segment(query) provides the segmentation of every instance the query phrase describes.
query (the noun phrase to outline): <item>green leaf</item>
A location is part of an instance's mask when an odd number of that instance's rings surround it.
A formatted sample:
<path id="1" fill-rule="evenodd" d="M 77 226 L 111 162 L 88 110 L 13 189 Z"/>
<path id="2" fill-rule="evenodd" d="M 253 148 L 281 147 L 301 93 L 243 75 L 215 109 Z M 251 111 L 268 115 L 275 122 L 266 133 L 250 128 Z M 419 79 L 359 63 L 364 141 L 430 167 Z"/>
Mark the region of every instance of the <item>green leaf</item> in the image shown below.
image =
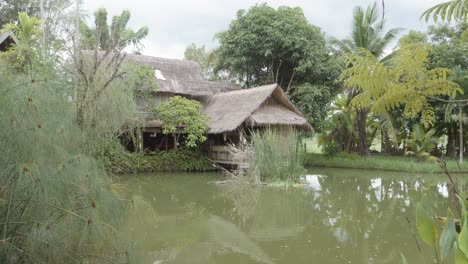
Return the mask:
<path id="1" fill-rule="evenodd" d="M 442 232 L 441 237 L 439 241 L 439 246 L 442 260 L 443 260 L 447 257 L 451 250 L 457 238 L 457 234 L 455 224 L 453 217 L 449 215 L 448 218 L 447 223 L 444 228 Z"/>
<path id="2" fill-rule="evenodd" d="M 437 227 L 436 226 L 433 219 L 423 207 L 419 202 L 416 209 L 416 224 L 418 232 L 422 240 L 429 245 L 434 248 L 435 248 L 435 241 L 437 241 L 438 237 Z"/>
<path id="3" fill-rule="evenodd" d="M 466 217 L 466 213 L 467 213 L 466 209 L 466 205 L 465 200 L 458 195 L 457 196 L 457 197 L 459 201 L 461 208 L 461 222 L 459 223 L 465 223 Z"/>
<path id="4" fill-rule="evenodd" d="M 404 255 L 400 252 L 400 253 L 402 260 L 402 264 L 408 264 L 408 262 Z"/>
<path id="5" fill-rule="evenodd" d="M 468 259 L 460 250 L 456 250 L 455 260 L 455 264 L 468 264 Z"/>
<path id="6" fill-rule="evenodd" d="M 463 252 L 465 256 L 468 256 L 468 233 L 467 220 L 465 219 L 463 223 L 463 225 L 462 229 L 458 238 L 458 246 L 461 252 Z"/>

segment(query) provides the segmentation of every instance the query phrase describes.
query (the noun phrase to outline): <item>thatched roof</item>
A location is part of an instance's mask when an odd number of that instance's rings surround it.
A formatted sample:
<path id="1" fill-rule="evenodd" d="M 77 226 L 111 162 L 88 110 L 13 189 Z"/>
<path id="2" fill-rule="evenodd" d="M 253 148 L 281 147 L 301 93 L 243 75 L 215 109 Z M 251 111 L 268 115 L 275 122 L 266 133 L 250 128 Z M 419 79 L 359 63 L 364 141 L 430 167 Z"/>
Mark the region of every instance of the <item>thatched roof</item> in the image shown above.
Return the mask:
<path id="1" fill-rule="evenodd" d="M 11 31 L 7 31 L 2 34 L 0 34 L 0 51 L 4 51 L 5 50 L 13 43 L 18 44 L 19 42 L 18 40 Z"/>
<path id="2" fill-rule="evenodd" d="M 204 107 L 203 112 L 210 116 L 209 125 L 209 133 L 216 134 L 235 130 L 245 122 L 252 126 L 279 125 L 291 125 L 309 131 L 313 131 L 312 127 L 297 109 L 295 108 L 279 85 L 274 84 L 265 86 L 216 94 L 207 98 L 204 102 Z M 276 104 L 266 104 L 269 98 L 275 99 Z"/>
<path id="3" fill-rule="evenodd" d="M 279 105 L 266 105 L 262 106 L 249 116 L 247 123 L 252 126 L 265 125 L 286 125 L 303 126 L 307 126 L 307 122 L 304 117 L 301 116 L 287 108 L 283 106 L 278 104 Z"/>
<path id="4" fill-rule="evenodd" d="M 152 67 L 155 72 L 155 80 L 158 85 L 158 92 L 168 92 L 178 94 L 198 96 L 203 96 L 212 95 L 217 93 L 242 89 L 239 85 L 225 82 L 209 81 L 205 80 L 202 71 L 201 67 L 197 62 L 186 60 L 170 59 L 143 55 L 135 54 L 129 54 L 125 53 L 125 59 L 133 61 L 140 64 Z M 90 50 L 82 50 L 81 53 L 86 56 L 94 56 L 94 51 Z M 98 55 L 102 55 L 106 52 L 100 51 Z"/>
<path id="5" fill-rule="evenodd" d="M 159 92 L 170 92 L 179 94 L 196 95 L 200 96 L 241 89 L 239 85 L 223 82 L 217 82 L 204 80 L 201 67 L 197 62 L 185 60 L 169 59 L 142 55 L 128 54 L 125 57 L 138 63 L 150 66 L 155 70 L 159 70 L 164 79 L 159 79 L 155 77 L 159 87 Z"/>
<path id="6" fill-rule="evenodd" d="M 246 89 L 242 89 L 239 85 L 222 82 L 216 82 L 204 80 L 200 65 L 193 61 L 170 59 L 134 54 L 126 54 L 126 59 L 152 67 L 155 71 L 155 79 L 159 86 L 159 92 L 187 95 L 200 101 L 203 105 L 203 113 L 209 116 L 209 134 L 215 134 L 233 131 L 245 123 L 250 126 L 284 125 L 291 126 L 307 131 L 314 130 L 300 112 L 295 108 L 279 85 L 275 84 Z M 146 127 L 162 127 L 161 120 L 151 120 L 147 122 Z M 93 55 L 94 51 L 81 51 L 87 56 Z"/>

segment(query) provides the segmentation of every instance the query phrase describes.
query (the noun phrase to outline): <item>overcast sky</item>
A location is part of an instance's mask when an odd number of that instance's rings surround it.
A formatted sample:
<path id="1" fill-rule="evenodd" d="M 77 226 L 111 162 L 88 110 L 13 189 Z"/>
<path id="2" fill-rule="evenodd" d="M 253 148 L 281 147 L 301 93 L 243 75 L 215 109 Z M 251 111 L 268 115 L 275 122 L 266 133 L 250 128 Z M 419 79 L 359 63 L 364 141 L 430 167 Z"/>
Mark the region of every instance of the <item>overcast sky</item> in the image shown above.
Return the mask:
<path id="1" fill-rule="evenodd" d="M 111 15 L 119 14 L 124 8 L 129 9 L 132 15 L 130 22 L 130 27 L 136 29 L 145 25 L 149 27 L 150 31 L 148 36 L 144 42 L 143 54 L 169 58 L 183 58 L 185 47 L 192 43 L 199 45 L 204 45 L 208 48 L 214 48 L 217 44 L 213 37 L 216 33 L 227 29 L 231 20 L 235 18 L 238 9 L 247 9 L 254 4 L 265 2 L 269 5 L 275 7 L 283 5 L 302 8 L 309 22 L 321 28 L 327 35 L 339 38 L 344 38 L 349 34 L 353 8 L 357 5 L 366 6 L 375 1 L 367 0 L 279 0 L 265 1 L 243 0 L 115 0 L 84 0 L 84 9 L 91 14 L 96 8 L 105 7 Z M 423 11 L 437 3 L 443 2 L 443 0 L 386 0 L 385 16 L 388 28 L 395 27 L 410 29 L 426 30 L 427 24 L 419 18 Z"/>

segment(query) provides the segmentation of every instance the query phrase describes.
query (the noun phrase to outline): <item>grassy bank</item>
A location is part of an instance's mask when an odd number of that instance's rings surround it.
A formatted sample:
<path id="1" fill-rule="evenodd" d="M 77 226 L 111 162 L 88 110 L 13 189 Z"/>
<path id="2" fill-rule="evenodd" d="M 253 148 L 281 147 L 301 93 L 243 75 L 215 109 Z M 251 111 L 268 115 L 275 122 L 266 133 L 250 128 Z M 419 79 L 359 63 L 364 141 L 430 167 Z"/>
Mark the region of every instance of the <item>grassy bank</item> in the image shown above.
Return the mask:
<path id="1" fill-rule="evenodd" d="M 305 162 L 305 166 L 327 167 L 342 168 L 365 169 L 391 171 L 416 172 L 427 173 L 438 173 L 442 171 L 436 163 L 432 162 L 418 162 L 414 159 L 410 157 L 400 157 L 376 155 L 365 158 L 361 158 L 359 155 L 342 154 L 332 157 L 328 157 L 322 154 L 308 153 Z M 450 172 L 461 172 L 455 160 L 447 160 L 447 166 Z M 466 165 L 468 161 L 465 161 L 464 165 L 460 164 L 462 171 L 468 173 L 468 166 Z"/>

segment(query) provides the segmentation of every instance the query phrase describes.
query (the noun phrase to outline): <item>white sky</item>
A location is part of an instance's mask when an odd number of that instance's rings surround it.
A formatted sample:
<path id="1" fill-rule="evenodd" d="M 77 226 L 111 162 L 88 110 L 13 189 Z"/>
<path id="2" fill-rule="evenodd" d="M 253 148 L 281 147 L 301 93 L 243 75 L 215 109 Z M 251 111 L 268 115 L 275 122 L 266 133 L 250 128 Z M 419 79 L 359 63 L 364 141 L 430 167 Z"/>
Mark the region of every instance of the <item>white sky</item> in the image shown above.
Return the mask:
<path id="1" fill-rule="evenodd" d="M 110 0 L 84 0 L 84 9 L 91 14 L 96 9 L 102 7 L 106 8 L 111 16 L 118 14 L 124 9 L 129 9 L 132 15 L 130 22 L 130 27 L 136 29 L 145 25 L 149 27 L 150 31 L 148 36 L 144 42 L 143 54 L 169 58 L 183 58 L 185 47 L 192 43 L 199 45 L 204 45 L 208 48 L 214 48 L 217 44 L 213 37 L 216 33 L 227 29 L 230 23 L 235 17 L 238 9 L 247 9 L 254 4 L 265 2 L 270 6 L 277 7 L 282 5 L 291 6 L 298 6 L 302 8 L 309 22 L 319 27 L 329 36 L 340 38 L 346 37 L 351 29 L 352 10 L 357 5 L 366 6 L 375 1 L 369 0 L 275 0 L 269 1 L 239 0 Z M 427 24 L 419 19 L 423 11 L 435 4 L 443 2 L 445 0 L 385 0 L 385 15 L 388 28 L 395 27 L 410 29 L 426 30 Z M 382 1 L 378 1 L 379 7 Z"/>

